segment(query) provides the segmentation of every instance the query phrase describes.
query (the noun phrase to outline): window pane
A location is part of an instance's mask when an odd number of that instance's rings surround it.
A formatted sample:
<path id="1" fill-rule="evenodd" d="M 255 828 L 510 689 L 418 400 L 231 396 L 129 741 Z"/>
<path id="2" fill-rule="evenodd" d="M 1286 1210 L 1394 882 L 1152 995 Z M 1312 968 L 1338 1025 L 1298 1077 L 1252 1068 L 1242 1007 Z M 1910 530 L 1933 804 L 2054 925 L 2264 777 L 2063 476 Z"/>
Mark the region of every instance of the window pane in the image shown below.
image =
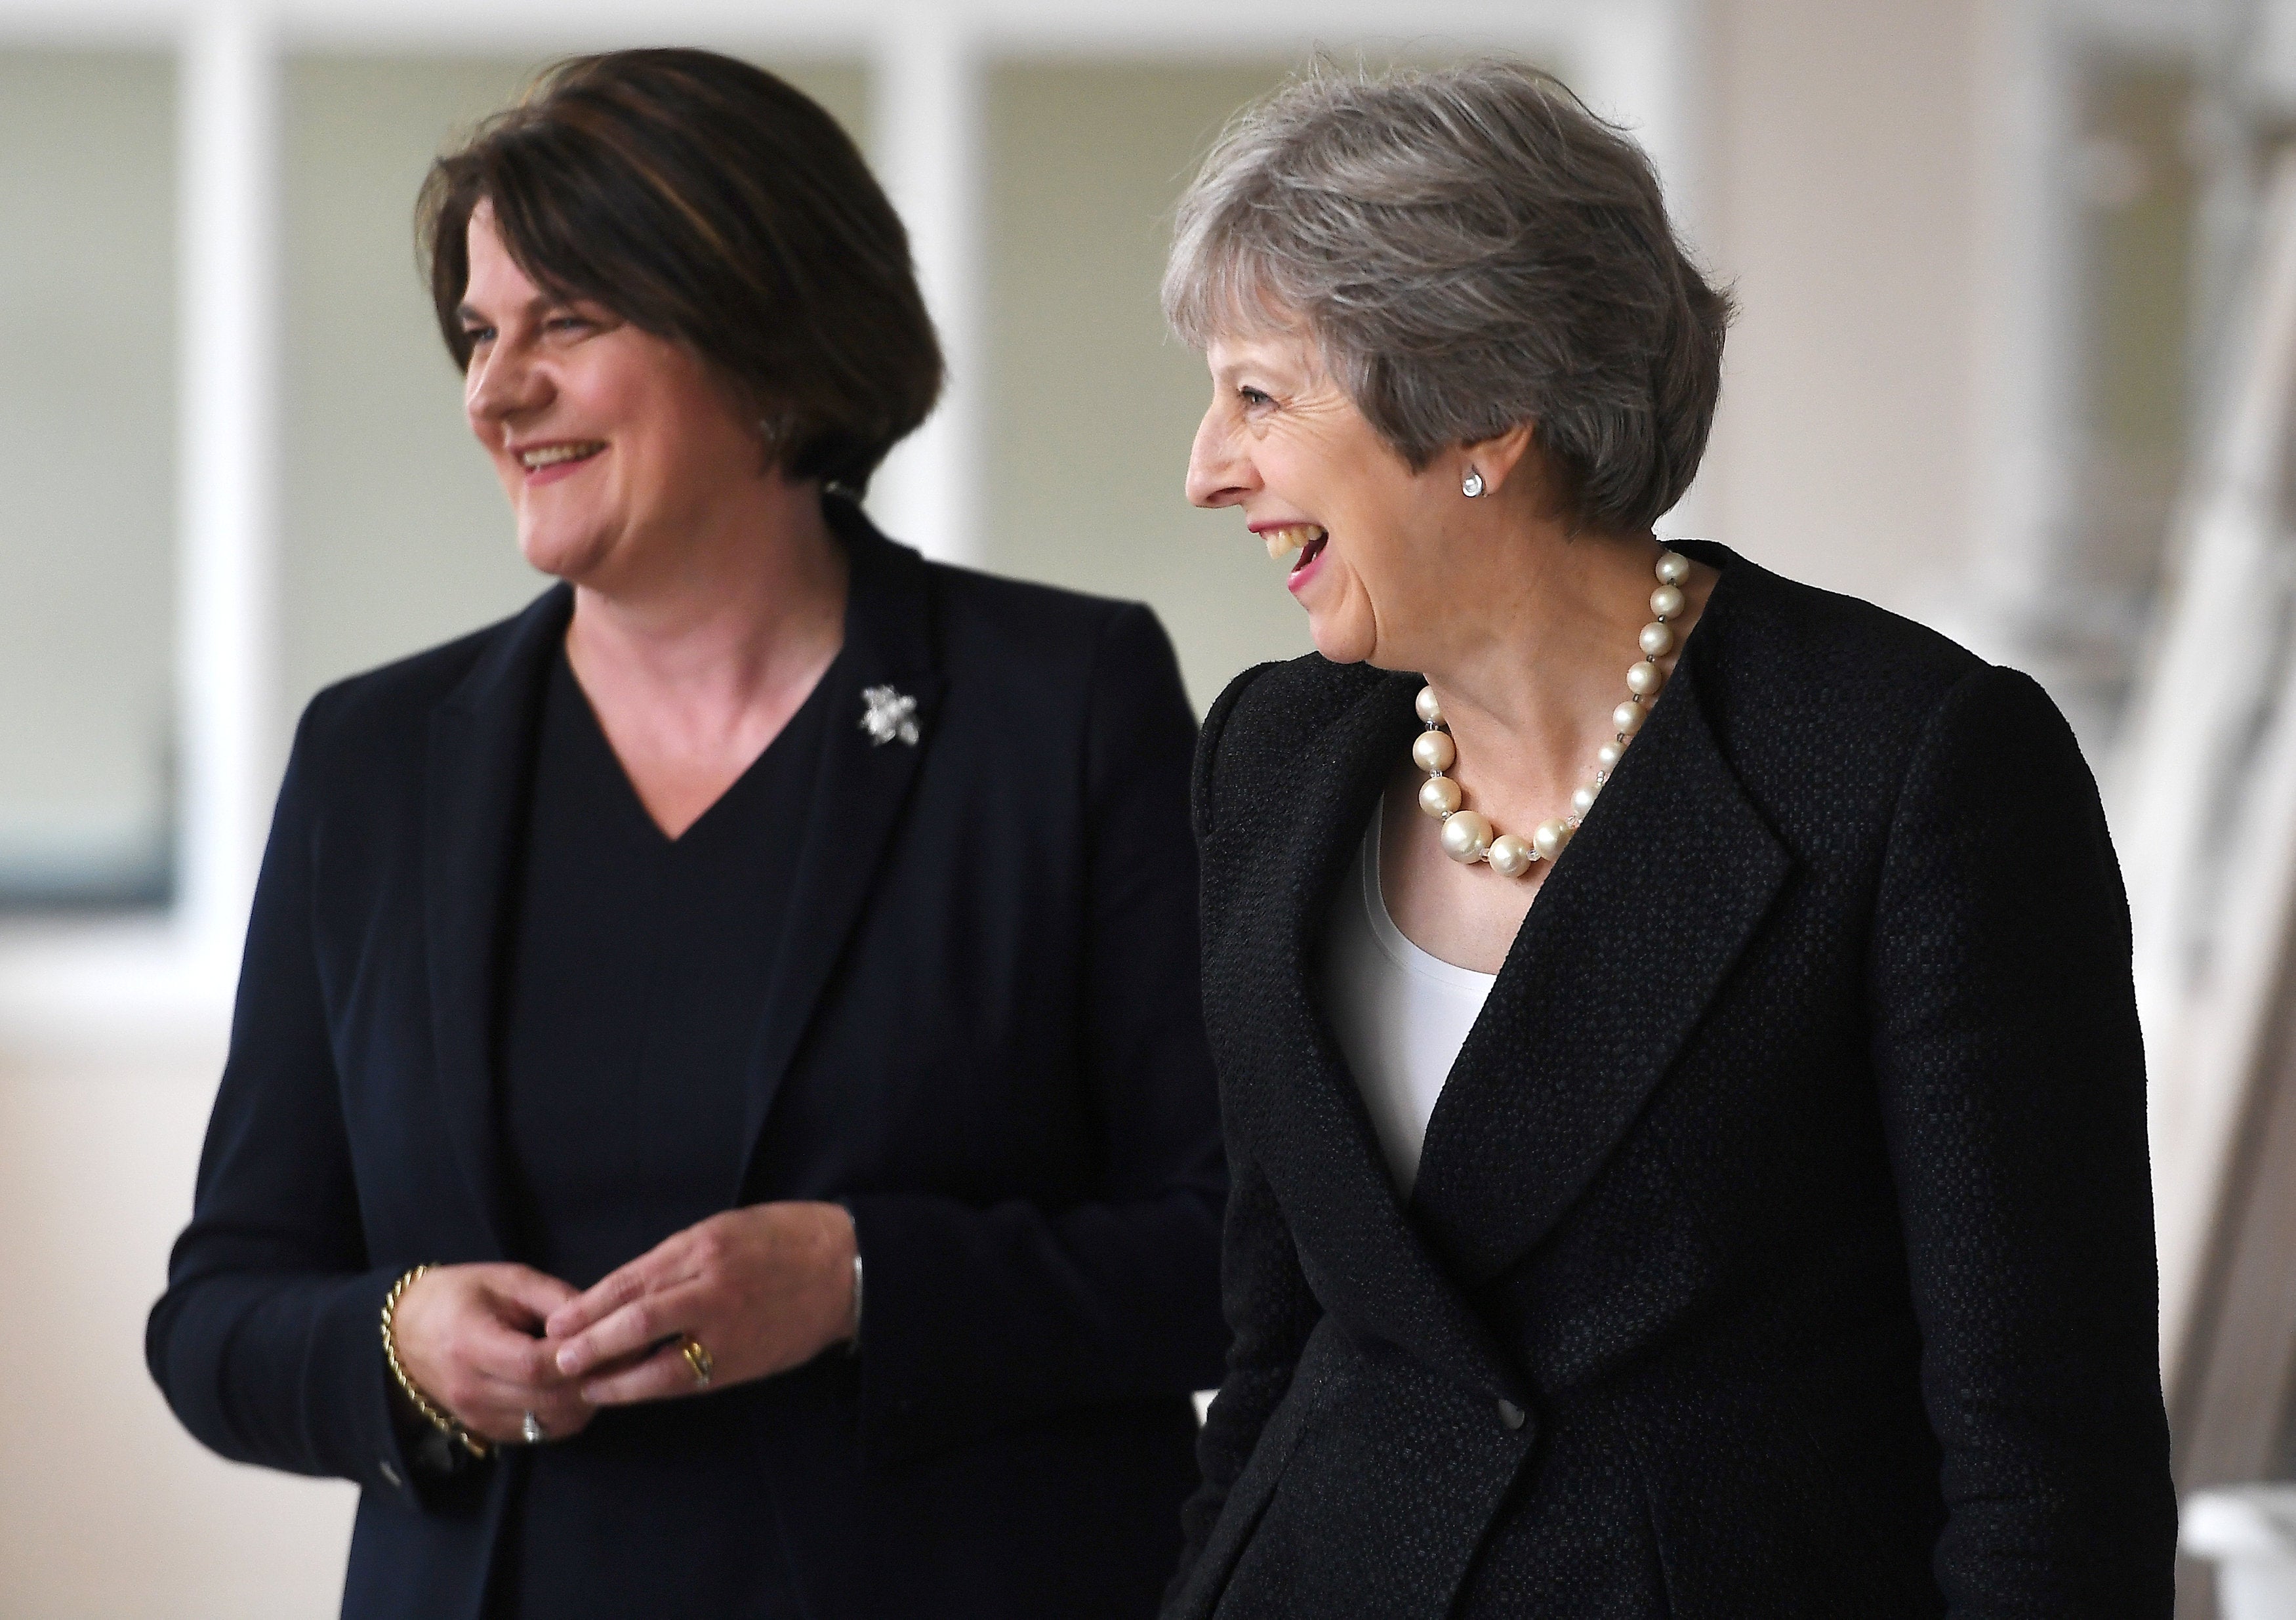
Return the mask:
<path id="1" fill-rule="evenodd" d="M 0 50 L 0 908 L 163 901 L 170 876 L 175 424 L 174 77 L 168 59 L 158 53 Z"/>

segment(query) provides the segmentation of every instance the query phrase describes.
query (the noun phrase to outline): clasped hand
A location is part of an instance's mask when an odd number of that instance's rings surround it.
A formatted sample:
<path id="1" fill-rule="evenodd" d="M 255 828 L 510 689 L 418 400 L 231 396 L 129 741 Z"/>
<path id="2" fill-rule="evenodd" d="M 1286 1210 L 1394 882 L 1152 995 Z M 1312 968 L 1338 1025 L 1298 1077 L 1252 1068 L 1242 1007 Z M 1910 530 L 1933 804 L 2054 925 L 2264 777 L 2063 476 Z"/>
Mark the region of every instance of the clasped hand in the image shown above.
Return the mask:
<path id="1" fill-rule="evenodd" d="M 587 1425 L 597 1408 L 701 1394 L 681 1345 L 689 1334 L 707 1347 L 713 1362 L 712 1390 L 798 1367 L 851 1333 L 856 1238 L 849 1214 L 834 1204 L 783 1202 L 724 1212 L 675 1235 L 582 1292 L 522 1264 L 435 1266 L 407 1289 L 398 1308 L 393 1332 L 401 1362 L 425 1394 L 475 1434 L 497 1442 L 516 1442 L 529 1411 L 553 1439 L 568 1438 Z"/>

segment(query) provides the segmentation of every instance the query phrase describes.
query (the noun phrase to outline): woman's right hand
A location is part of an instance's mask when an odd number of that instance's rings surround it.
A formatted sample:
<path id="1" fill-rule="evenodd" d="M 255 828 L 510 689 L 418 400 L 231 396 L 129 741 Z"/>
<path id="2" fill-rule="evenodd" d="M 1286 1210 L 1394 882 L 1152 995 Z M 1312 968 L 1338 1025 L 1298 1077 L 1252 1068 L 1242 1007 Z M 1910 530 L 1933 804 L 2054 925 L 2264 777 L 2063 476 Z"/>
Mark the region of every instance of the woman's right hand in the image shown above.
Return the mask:
<path id="1" fill-rule="evenodd" d="M 560 1375 L 542 1327 L 551 1312 L 576 1295 L 570 1285 L 521 1264 L 476 1263 L 432 1267 L 406 1289 L 393 1316 L 392 1336 L 400 1364 L 426 1398 L 483 1439 L 512 1444 L 521 1442 L 525 1414 L 532 1413 L 551 1440 L 570 1438 L 586 1426 L 596 1410 L 578 1396 L 579 1380 Z"/>

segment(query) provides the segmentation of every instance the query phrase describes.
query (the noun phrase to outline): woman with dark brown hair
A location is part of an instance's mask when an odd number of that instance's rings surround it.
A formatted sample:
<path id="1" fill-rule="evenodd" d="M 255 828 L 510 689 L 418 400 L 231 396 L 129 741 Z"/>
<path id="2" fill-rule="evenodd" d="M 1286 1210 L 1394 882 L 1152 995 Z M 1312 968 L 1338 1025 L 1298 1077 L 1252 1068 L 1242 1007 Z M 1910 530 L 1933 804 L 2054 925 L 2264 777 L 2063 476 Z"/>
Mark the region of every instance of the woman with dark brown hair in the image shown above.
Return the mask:
<path id="1" fill-rule="evenodd" d="M 1224 1180 L 1199 1009 L 1185 774 L 1194 731 L 1166 637 L 1147 611 L 935 566 L 876 532 L 856 504 L 876 465 L 931 408 L 942 368 L 898 223 L 851 143 L 817 105 L 758 69 L 701 52 L 651 50 L 571 61 L 433 170 L 421 209 L 439 323 L 531 563 L 560 581 L 515 619 L 321 693 L 299 725 L 252 915 L 234 1031 L 187 1228 L 148 1332 L 152 1371 L 192 1433 L 228 1458 L 357 1481 L 364 1489 L 342 1610 L 348 1616 L 1145 1615 L 1178 1550 L 1177 1507 L 1192 1479 L 1190 1390 L 1218 1377 L 1216 1250 Z"/>

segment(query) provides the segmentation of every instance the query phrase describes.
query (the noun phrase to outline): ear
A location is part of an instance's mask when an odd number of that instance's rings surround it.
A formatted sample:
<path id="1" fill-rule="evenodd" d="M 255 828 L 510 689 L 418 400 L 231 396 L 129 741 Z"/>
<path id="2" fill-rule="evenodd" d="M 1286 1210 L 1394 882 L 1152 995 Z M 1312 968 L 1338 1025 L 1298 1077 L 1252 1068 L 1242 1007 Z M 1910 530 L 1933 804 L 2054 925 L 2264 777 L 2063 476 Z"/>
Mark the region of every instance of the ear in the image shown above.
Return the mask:
<path id="1" fill-rule="evenodd" d="M 1486 490 L 1494 493 L 1504 490 L 1512 477 L 1540 478 L 1543 468 L 1533 441 L 1533 425 L 1524 422 L 1493 438 L 1462 445 L 1455 454 L 1455 483 L 1464 479 L 1470 465 L 1481 474 Z"/>

